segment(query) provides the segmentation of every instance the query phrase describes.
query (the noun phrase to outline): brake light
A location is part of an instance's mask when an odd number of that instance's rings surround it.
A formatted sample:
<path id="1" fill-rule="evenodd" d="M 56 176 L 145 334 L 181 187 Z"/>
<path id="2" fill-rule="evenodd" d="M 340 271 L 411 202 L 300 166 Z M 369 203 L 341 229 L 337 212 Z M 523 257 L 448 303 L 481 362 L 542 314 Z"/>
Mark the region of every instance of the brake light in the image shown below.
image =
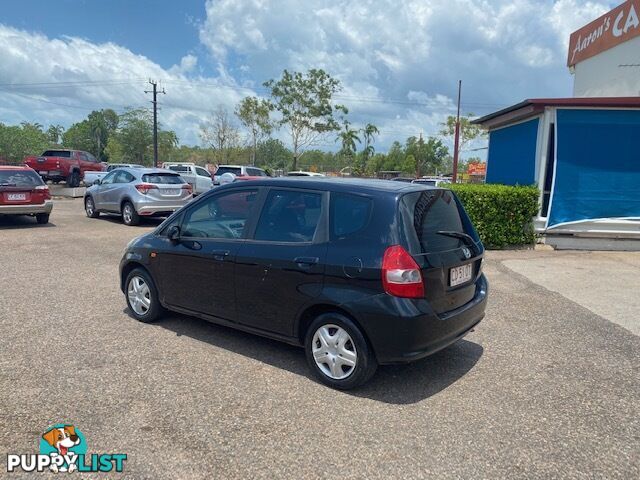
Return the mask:
<path id="1" fill-rule="evenodd" d="M 39 185 L 35 187 L 35 190 L 42 193 L 44 197 L 45 200 L 50 199 L 51 199 L 51 196 L 50 191 L 47 185 Z"/>
<path id="2" fill-rule="evenodd" d="M 192 194 L 193 189 L 191 184 L 183 184 L 181 188 L 188 191 L 189 194 Z"/>
<path id="3" fill-rule="evenodd" d="M 398 297 L 411 298 L 423 298 L 425 293 L 422 276 L 420 268 L 411 255 L 410 255 L 402 246 L 397 245 L 387 248 L 383 256 L 382 269 L 382 281 L 385 292 L 390 295 Z"/>
<path id="4" fill-rule="evenodd" d="M 158 189 L 158 186 L 153 184 L 145 183 L 142 183 L 135 185 L 135 187 L 139 192 L 143 194 L 147 194 L 150 190 L 157 189 Z"/>

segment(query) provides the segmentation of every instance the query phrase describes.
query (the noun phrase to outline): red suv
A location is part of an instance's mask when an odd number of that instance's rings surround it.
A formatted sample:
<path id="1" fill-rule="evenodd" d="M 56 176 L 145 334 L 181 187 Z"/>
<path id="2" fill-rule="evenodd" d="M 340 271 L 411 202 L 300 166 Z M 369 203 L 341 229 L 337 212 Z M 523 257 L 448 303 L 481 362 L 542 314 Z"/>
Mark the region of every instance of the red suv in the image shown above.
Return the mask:
<path id="1" fill-rule="evenodd" d="M 48 223 L 53 206 L 49 189 L 40 176 L 31 168 L 24 166 L 0 166 L 0 215 L 26 215 L 35 216 L 38 223 L 43 224 Z"/>

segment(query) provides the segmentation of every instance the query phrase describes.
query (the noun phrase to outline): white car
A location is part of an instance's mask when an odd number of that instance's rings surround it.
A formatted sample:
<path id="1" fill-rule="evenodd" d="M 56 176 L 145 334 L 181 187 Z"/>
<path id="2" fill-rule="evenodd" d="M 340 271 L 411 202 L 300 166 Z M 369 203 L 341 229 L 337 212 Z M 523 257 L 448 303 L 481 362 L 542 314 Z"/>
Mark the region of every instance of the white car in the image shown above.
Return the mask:
<path id="1" fill-rule="evenodd" d="M 216 171 L 214 177 L 214 184 L 219 185 L 221 176 L 226 173 L 230 173 L 237 177 L 265 177 L 270 176 L 262 169 L 257 167 L 240 165 L 220 165 Z"/>
<path id="2" fill-rule="evenodd" d="M 177 173 L 186 180 L 185 181 L 191 185 L 193 189 L 193 195 L 195 196 L 206 192 L 213 188 L 213 180 L 211 175 L 205 168 L 198 166 L 193 163 L 173 163 L 167 162 L 162 165 L 163 168 L 171 170 Z"/>
<path id="3" fill-rule="evenodd" d="M 325 177 L 325 175 L 320 173 L 315 172 L 303 171 L 292 171 L 294 172 L 289 172 L 285 175 L 290 176 L 301 176 L 320 177 Z"/>

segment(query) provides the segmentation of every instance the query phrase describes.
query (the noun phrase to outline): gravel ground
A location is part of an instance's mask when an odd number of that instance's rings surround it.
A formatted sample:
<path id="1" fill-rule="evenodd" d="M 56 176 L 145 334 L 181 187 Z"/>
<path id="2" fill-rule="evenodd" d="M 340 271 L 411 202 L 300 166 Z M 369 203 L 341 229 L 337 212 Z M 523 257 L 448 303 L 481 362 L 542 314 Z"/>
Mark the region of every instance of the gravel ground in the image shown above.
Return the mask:
<path id="1" fill-rule="evenodd" d="M 537 252 L 488 252 L 485 270 L 490 281 L 490 303 L 485 321 L 464 340 L 434 356 L 409 366 L 381 367 L 371 383 L 348 394 L 331 390 L 310 379 L 302 350 L 183 316 L 173 315 L 154 325 L 139 324 L 128 316 L 118 284 L 117 265 L 126 242 L 154 226 L 126 227 L 116 219 L 88 219 L 83 215 L 82 200 L 58 200 L 48 227 L 37 226 L 33 220 L 0 219 L 2 282 L 0 300 L 0 471 L 5 471 L 6 453 L 36 453 L 39 437 L 50 424 L 68 421 L 84 432 L 90 453 L 126 453 L 125 474 L 118 477 L 154 479 L 175 478 L 618 478 L 640 478 L 640 338 L 555 291 L 548 290 L 504 266 L 506 260 L 536 258 Z M 602 278 L 616 274 L 603 270 Z"/>

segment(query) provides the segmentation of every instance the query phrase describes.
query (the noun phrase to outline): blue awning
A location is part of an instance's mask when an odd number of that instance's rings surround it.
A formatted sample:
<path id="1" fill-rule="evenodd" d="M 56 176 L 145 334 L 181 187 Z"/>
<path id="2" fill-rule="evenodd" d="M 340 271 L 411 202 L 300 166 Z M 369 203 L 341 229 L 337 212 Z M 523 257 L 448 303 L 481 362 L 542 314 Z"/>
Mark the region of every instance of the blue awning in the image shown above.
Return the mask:
<path id="1" fill-rule="evenodd" d="M 489 135 L 489 147 L 486 179 L 486 183 L 498 183 L 508 185 L 530 185 L 535 183 L 535 169 L 536 153 L 539 119 L 536 118 L 525 122 L 491 131 Z"/>

